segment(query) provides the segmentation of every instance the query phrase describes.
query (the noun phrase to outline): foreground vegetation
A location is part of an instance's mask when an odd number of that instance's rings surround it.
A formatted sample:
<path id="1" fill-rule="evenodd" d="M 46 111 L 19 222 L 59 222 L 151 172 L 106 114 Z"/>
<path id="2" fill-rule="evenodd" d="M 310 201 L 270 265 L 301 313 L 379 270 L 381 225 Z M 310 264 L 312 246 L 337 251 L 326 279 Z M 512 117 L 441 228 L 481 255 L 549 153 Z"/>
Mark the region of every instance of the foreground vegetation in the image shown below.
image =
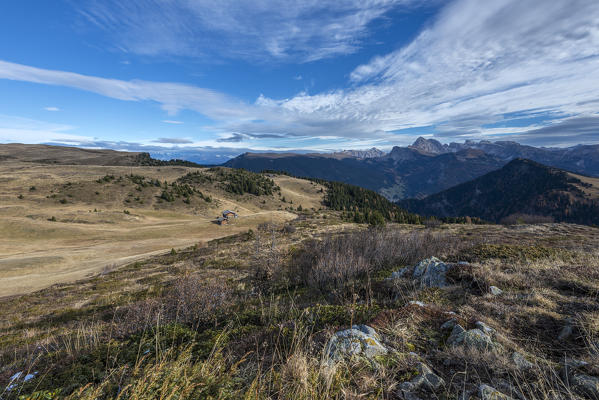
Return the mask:
<path id="1" fill-rule="evenodd" d="M 262 224 L 259 229 L 151 258 L 77 283 L 60 285 L 28 295 L 3 300 L 0 322 L 0 389 L 0 398 L 171 399 L 254 399 L 405 398 L 402 384 L 419 375 L 418 362 L 425 362 L 446 383 L 433 391 L 420 388 L 413 396 L 446 399 L 477 398 L 480 384 L 488 384 L 515 398 L 540 399 L 594 398 L 581 394 L 562 372 L 567 358 L 585 362 L 582 371 L 589 376 L 598 376 L 599 305 L 599 255 L 595 249 L 599 231 L 588 227 L 554 224 L 508 227 L 481 225 L 443 225 L 432 229 L 403 225 L 390 225 L 383 229 L 367 229 L 359 225 L 334 224 L 326 231 L 321 228 L 322 221 L 306 215 L 288 225 Z M 376 329 L 389 352 L 371 359 L 363 357 L 344 358 L 334 363 L 326 362 L 326 343 L 335 332 L 361 322 Z M 449 273 L 447 288 L 422 287 L 407 277 L 389 280 L 392 273 L 433 255 L 447 261 L 469 261 Z M 467 349 L 448 345 L 448 332 L 440 327 L 451 317 L 469 329 L 479 320 L 498 332 L 495 337 L 502 351 Z M 515 351 L 531 363 L 525 370 L 512 360 Z M 503 289 L 502 295 L 489 294 L 491 285 Z M 572 333 L 557 339 L 565 326 L 570 326 Z"/>

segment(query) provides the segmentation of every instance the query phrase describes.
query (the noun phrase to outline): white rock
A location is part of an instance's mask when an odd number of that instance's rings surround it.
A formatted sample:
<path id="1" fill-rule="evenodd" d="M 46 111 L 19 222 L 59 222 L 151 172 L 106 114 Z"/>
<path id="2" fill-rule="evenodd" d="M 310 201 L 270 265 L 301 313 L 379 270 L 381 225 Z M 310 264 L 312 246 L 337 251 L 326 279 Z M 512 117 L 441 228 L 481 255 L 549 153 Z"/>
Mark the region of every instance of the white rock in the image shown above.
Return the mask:
<path id="1" fill-rule="evenodd" d="M 370 359 L 378 355 L 382 355 L 387 353 L 387 349 L 380 342 L 380 337 L 374 329 L 365 325 L 354 325 L 352 328 L 337 332 L 332 336 L 327 345 L 326 354 L 329 360 L 336 361 L 343 357 L 356 356 L 362 356 Z"/>

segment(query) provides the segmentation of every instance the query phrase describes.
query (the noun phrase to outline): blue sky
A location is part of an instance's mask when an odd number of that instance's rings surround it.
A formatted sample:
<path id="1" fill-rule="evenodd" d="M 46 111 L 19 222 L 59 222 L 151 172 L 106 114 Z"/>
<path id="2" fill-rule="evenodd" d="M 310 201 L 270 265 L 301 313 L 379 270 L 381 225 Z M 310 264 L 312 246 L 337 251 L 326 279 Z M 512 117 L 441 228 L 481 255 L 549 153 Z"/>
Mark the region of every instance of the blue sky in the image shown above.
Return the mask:
<path id="1" fill-rule="evenodd" d="M 539 146 L 564 146 L 599 142 L 599 3 L 595 0 L 495 0 L 489 3 L 476 0 L 364 0 L 276 1 L 138 0 L 130 3 L 117 0 L 25 0 L 0 4 L 0 142 L 51 143 L 145 151 L 164 157 L 181 154 L 200 160 L 225 159 L 245 151 L 325 151 L 376 146 L 385 149 L 410 143 L 420 135 L 446 142 L 470 139 L 513 140 Z"/>

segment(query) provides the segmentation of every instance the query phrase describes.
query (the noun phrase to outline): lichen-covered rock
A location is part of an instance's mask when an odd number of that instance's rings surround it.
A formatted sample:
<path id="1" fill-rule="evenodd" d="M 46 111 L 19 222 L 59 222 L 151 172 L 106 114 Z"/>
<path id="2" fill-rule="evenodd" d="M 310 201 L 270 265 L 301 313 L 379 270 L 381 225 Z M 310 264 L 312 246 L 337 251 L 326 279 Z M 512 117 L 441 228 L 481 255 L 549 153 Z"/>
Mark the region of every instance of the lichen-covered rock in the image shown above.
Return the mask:
<path id="1" fill-rule="evenodd" d="M 479 385 L 479 397 L 483 400 L 515 400 L 511 397 L 506 395 L 494 388 L 485 384 Z"/>
<path id="2" fill-rule="evenodd" d="M 446 343 L 453 346 L 462 345 L 468 348 L 484 351 L 494 351 L 500 349 L 500 345 L 494 342 L 491 337 L 481 330 L 477 329 L 466 330 L 460 325 L 456 323 Z"/>
<path id="3" fill-rule="evenodd" d="M 431 258 L 425 259 L 419 262 L 414 268 L 413 277 L 419 280 L 421 287 L 443 287 L 447 286 L 446 275 L 451 266 L 434 257 Z"/>
<path id="4" fill-rule="evenodd" d="M 466 347 L 483 351 L 490 351 L 496 348 L 495 344 L 489 336 L 479 329 L 473 329 L 466 331 L 463 335 L 463 345 Z"/>
<path id="5" fill-rule="evenodd" d="M 512 355 L 512 360 L 516 368 L 523 371 L 532 369 L 534 366 L 534 364 L 526 359 L 522 354 L 517 352 L 513 352 Z"/>
<path id="6" fill-rule="evenodd" d="M 599 378 L 583 374 L 573 374 L 570 379 L 570 383 L 573 390 L 578 394 L 586 397 L 593 400 L 599 400 Z"/>
<path id="7" fill-rule="evenodd" d="M 433 372 L 425 363 L 419 362 L 416 367 L 417 371 L 417 375 L 413 379 L 408 382 L 403 382 L 399 387 L 405 392 L 411 392 L 420 388 L 425 389 L 431 391 L 436 391 L 441 387 L 445 385 L 445 381 L 440 377 Z"/>
<path id="8" fill-rule="evenodd" d="M 379 334 L 372 328 L 365 325 L 354 325 L 352 328 L 337 332 L 332 336 L 327 345 L 326 354 L 329 360 L 336 361 L 343 357 L 358 356 L 362 356 L 370 359 L 378 355 L 382 355 L 387 353 L 385 346 L 381 344 Z"/>

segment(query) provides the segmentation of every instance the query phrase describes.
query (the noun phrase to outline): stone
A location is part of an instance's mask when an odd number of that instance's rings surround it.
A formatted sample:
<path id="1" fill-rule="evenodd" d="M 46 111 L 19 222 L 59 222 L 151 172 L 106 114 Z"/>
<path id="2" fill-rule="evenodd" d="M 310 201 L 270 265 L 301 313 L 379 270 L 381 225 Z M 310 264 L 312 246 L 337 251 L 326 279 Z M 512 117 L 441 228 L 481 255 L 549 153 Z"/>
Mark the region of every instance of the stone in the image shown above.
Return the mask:
<path id="1" fill-rule="evenodd" d="M 573 390 L 578 394 L 586 397 L 593 400 L 599 400 L 599 378 L 583 374 L 574 374 L 570 379 L 570 384 Z"/>
<path id="2" fill-rule="evenodd" d="M 455 324 L 450 335 L 447 340 L 447 344 L 452 345 L 457 345 L 462 343 L 463 341 L 463 335 L 464 335 L 466 331 L 461 325 L 457 324 Z"/>
<path id="3" fill-rule="evenodd" d="M 512 355 L 512 360 L 517 369 L 522 370 L 529 370 L 533 368 L 534 364 L 526 359 L 522 354 L 517 352 L 513 352 Z"/>
<path id="4" fill-rule="evenodd" d="M 565 325 L 561 330 L 558 336 L 558 340 L 563 341 L 567 340 L 573 333 L 573 329 L 572 325 Z"/>
<path id="5" fill-rule="evenodd" d="M 482 351 L 491 351 L 496 349 L 496 345 L 489 336 L 479 329 L 472 329 L 467 331 L 463 335 L 463 339 L 462 341 L 464 346 L 469 348 L 476 349 Z"/>
<path id="6" fill-rule="evenodd" d="M 326 354 L 329 360 L 336 361 L 343 357 L 362 356 L 371 359 L 378 355 L 382 355 L 387 354 L 387 350 L 384 345 L 380 343 L 380 337 L 374 329 L 366 325 L 354 325 L 352 328 L 337 332 L 332 336 L 327 345 Z"/>
<path id="7" fill-rule="evenodd" d="M 482 331 L 486 334 L 490 336 L 491 336 L 495 335 L 496 331 L 496 330 L 488 326 L 488 325 L 481 321 L 477 321 L 475 324 L 475 326 L 476 328 L 481 330 Z"/>
<path id="8" fill-rule="evenodd" d="M 447 286 L 446 277 L 446 272 L 452 267 L 435 257 L 430 257 L 432 258 L 425 259 L 419 262 L 414 268 L 413 277 L 418 279 L 421 287 L 443 287 Z"/>
<path id="9" fill-rule="evenodd" d="M 425 303 L 424 303 L 420 301 L 415 301 L 413 300 L 408 302 L 408 305 L 415 305 L 421 307 L 426 307 Z"/>
<path id="10" fill-rule="evenodd" d="M 445 385 L 445 381 L 440 377 L 433 372 L 425 363 L 419 362 L 416 367 L 417 371 L 417 375 L 409 382 L 404 382 L 399 386 L 403 391 L 410 392 L 422 388 L 431 391 L 435 391 Z"/>
<path id="11" fill-rule="evenodd" d="M 489 289 L 490 294 L 494 296 L 498 296 L 502 294 L 503 292 L 502 290 L 495 286 L 490 286 Z"/>
<path id="12" fill-rule="evenodd" d="M 511 397 L 506 395 L 494 388 L 488 385 L 484 384 L 479 386 L 479 397 L 483 400 L 516 400 Z"/>
<path id="13" fill-rule="evenodd" d="M 443 330 L 452 330 L 457 323 L 457 320 L 454 318 L 452 318 L 441 325 L 440 329 Z"/>

